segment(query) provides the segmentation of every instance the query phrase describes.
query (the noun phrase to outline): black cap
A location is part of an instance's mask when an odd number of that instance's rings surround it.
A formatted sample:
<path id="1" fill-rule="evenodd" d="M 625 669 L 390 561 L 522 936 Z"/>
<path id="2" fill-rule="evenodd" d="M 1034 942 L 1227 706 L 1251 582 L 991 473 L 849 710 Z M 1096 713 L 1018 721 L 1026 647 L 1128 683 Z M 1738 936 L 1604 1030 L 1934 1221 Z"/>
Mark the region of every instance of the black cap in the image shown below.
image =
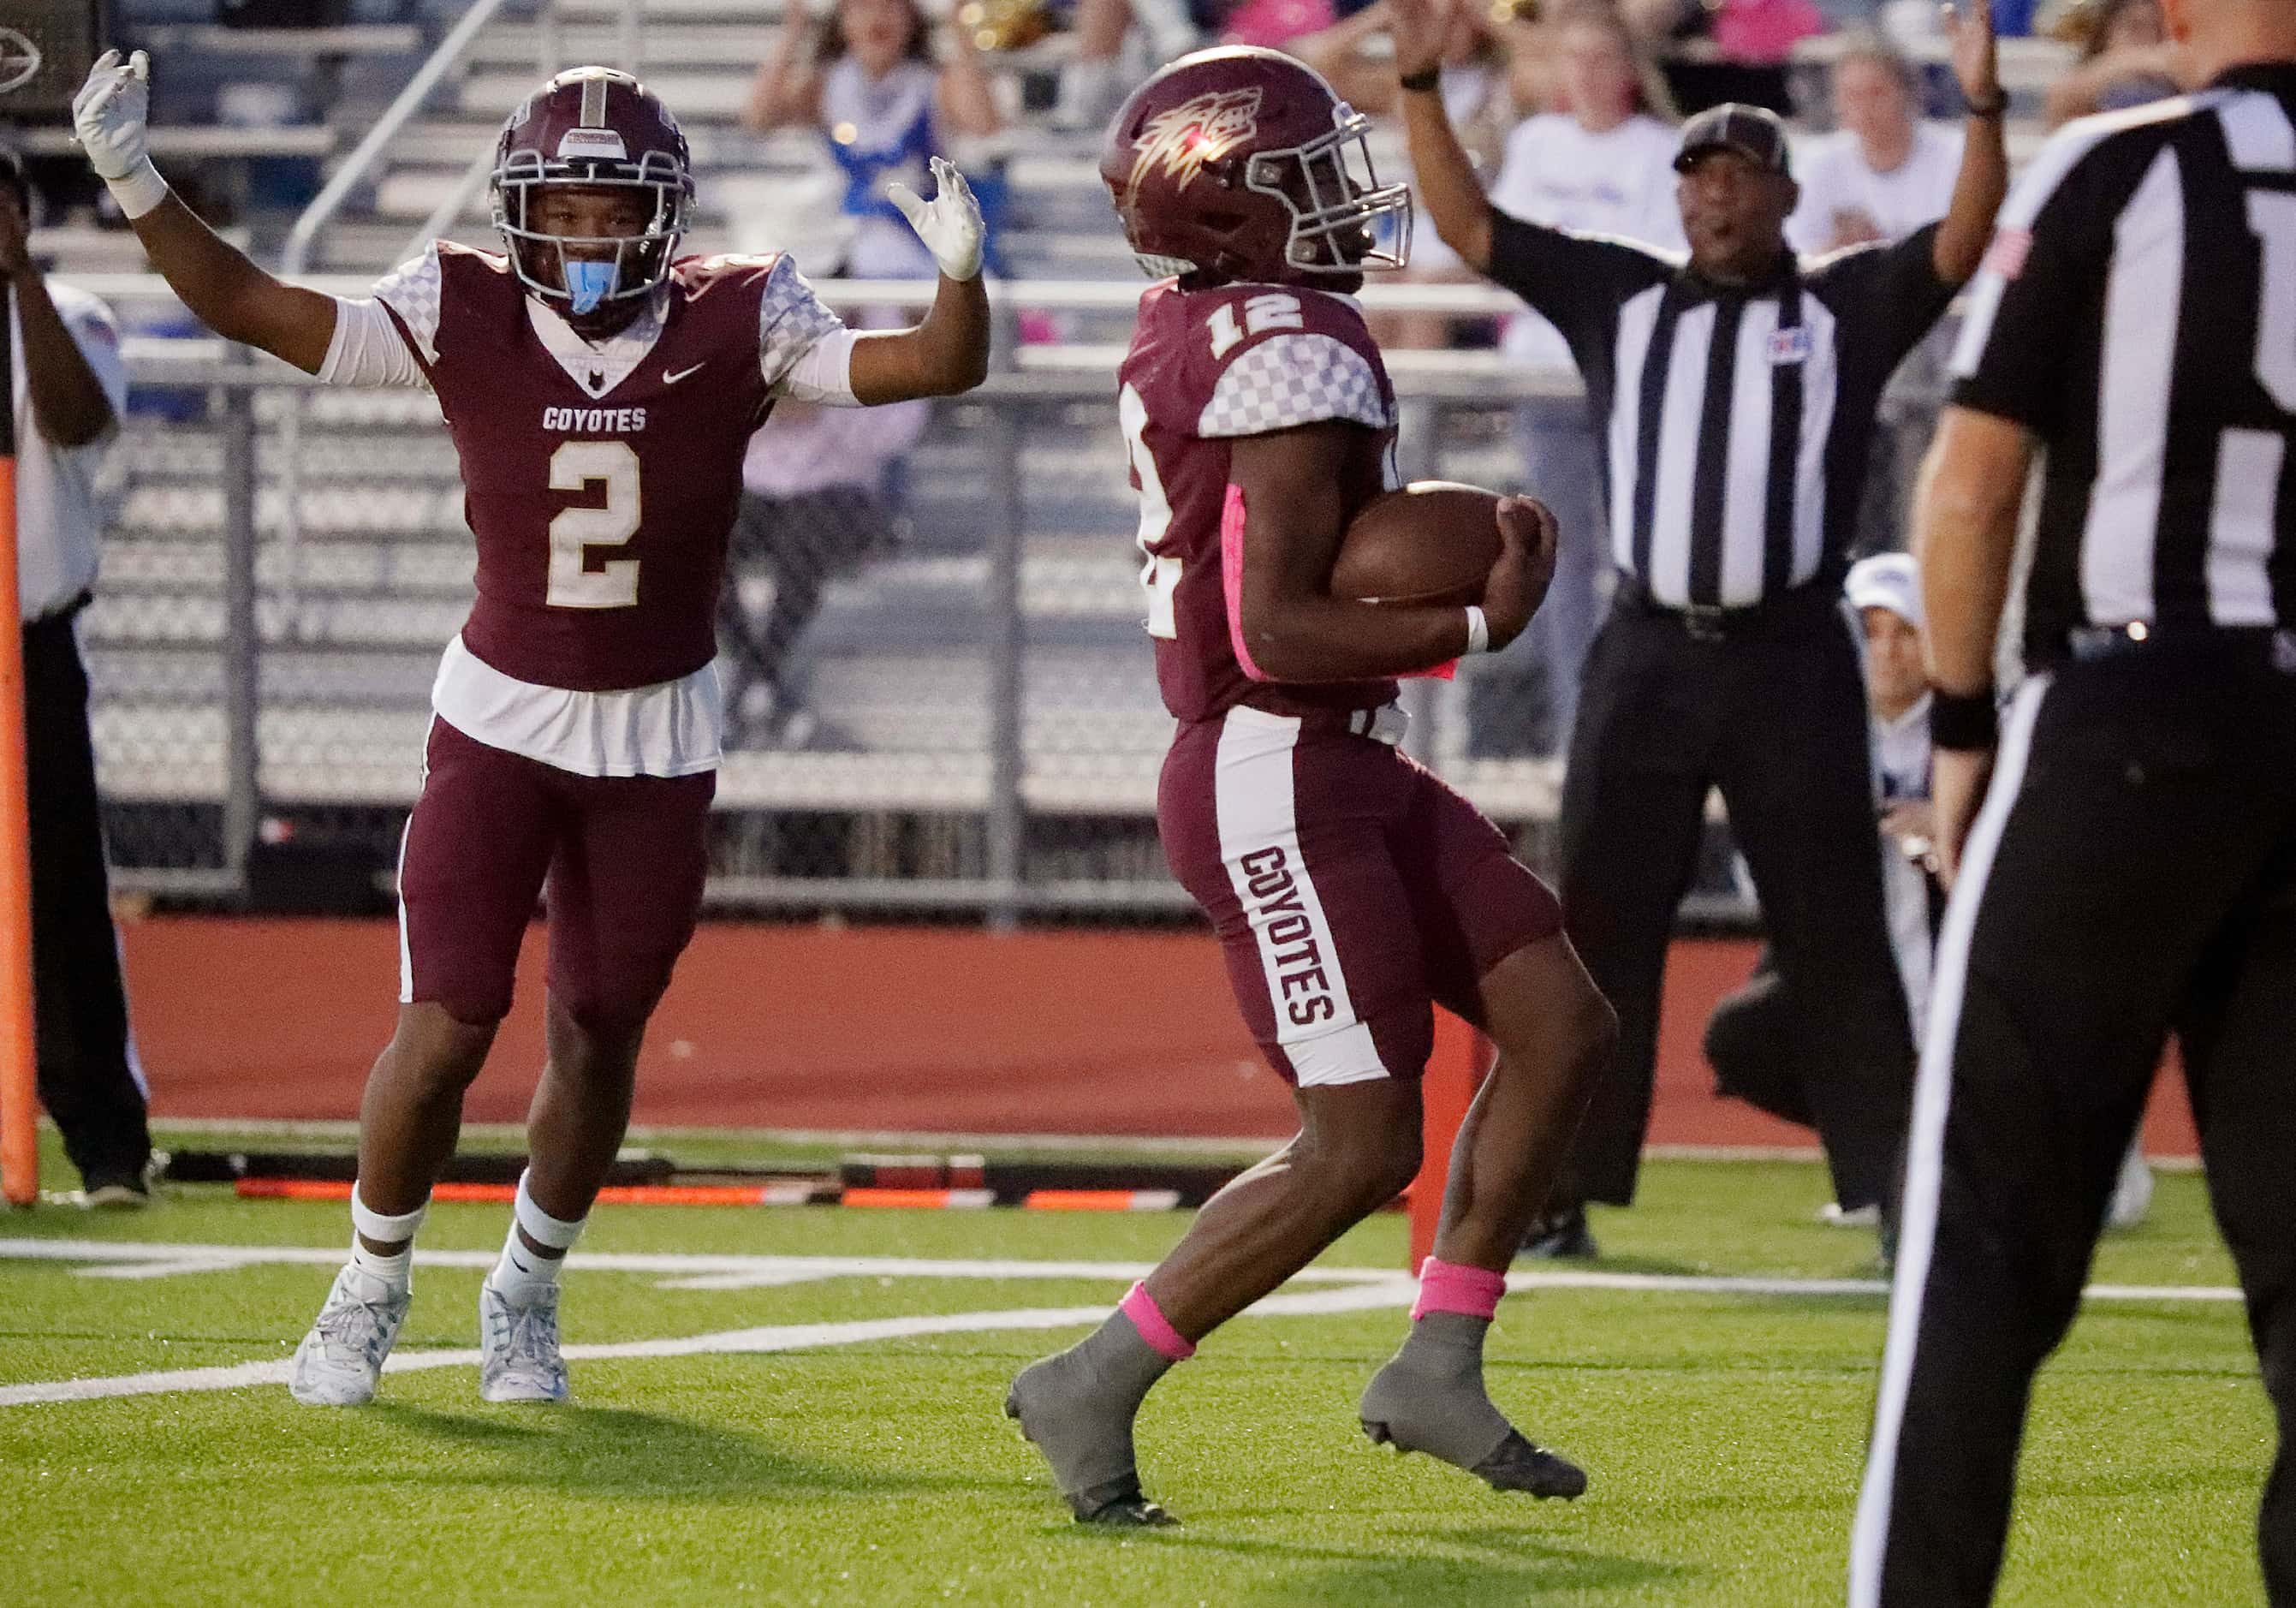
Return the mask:
<path id="1" fill-rule="evenodd" d="M 1784 175 L 1790 173 L 1790 148 L 1784 124 L 1775 114 L 1763 108 L 1729 102 L 1709 109 L 1690 119 L 1684 126 L 1674 165 L 1677 171 L 1685 170 L 1702 154 L 1718 149 L 1733 150 L 1764 169 Z"/>

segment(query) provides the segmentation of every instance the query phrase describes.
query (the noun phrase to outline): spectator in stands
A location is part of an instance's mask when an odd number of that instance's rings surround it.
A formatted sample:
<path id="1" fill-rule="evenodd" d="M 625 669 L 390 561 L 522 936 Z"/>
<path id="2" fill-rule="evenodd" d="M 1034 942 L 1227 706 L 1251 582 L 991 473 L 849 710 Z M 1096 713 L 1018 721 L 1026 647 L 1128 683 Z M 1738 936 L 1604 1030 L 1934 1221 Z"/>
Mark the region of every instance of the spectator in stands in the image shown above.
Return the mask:
<path id="1" fill-rule="evenodd" d="M 1815 254 L 1857 244 L 1897 239 L 1947 214 L 1962 155 L 1961 130 L 1921 119 L 1920 81 L 1913 64 L 1876 35 L 1852 40 L 1834 64 L 1832 89 L 1837 132 L 1815 140 L 1798 156 L 1802 197 L 1786 228 L 1789 240 L 1799 253 Z"/>
<path id="2" fill-rule="evenodd" d="M 835 408 L 784 400 L 751 439 L 743 465 L 744 490 L 729 540 L 728 575 L 720 594 L 718 626 L 727 746 L 806 748 L 821 741 L 820 723 L 807 701 L 796 647 L 817 613 L 827 580 L 897 541 L 901 522 L 890 496 L 894 466 L 926 427 L 931 404 L 918 401 L 862 408 Z M 753 595 L 761 584 L 767 593 L 760 607 Z"/>
<path id="3" fill-rule="evenodd" d="M 885 192 L 890 183 L 923 186 L 929 159 L 952 156 L 959 143 L 996 135 L 1004 124 L 970 29 L 943 29 L 944 61 L 934 61 L 935 26 L 914 0 L 839 0 L 827 21 L 816 25 L 801 4 L 791 6 L 777 48 L 756 74 L 742 121 L 755 132 L 802 125 L 820 129 L 847 180 L 843 208 L 856 227 L 840 271 L 854 277 L 931 278 L 936 271 L 931 258 Z"/>
<path id="4" fill-rule="evenodd" d="M 2052 21 L 2051 31 L 2080 47 L 2080 61 L 2049 89 L 2045 103 L 2049 127 L 2098 111 L 2125 109 L 2178 94 L 2173 76 L 2173 44 L 2169 40 L 2158 0 L 2080 0 Z"/>
<path id="5" fill-rule="evenodd" d="M 1441 89 L 1447 110 L 1470 152 L 1486 171 L 1496 166 L 1519 116 L 1513 71 L 1535 29 L 1529 22 L 1496 21 L 1488 12 L 1464 8 L 1454 16 L 1446 46 Z M 1394 112 L 1399 96 L 1389 53 L 1375 45 L 1388 28 L 1384 0 L 1376 0 L 1328 29 L 1293 40 L 1285 47 L 1330 81 L 1343 101 L 1374 117 Z M 1408 313 L 1376 316 L 1372 324 L 1382 347 L 1439 348 L 1454 344 L 1464 323 L 1440 314 Z M 1411 283 L 1472 283 L 1477 278 L 1430 229 L 1414 232 L 1404 281 Z"/>
<path id="6" fill-rule="evenodd" d="M 1550 26 L 1559 108 L 1530 118 L 1511 131 L 1490 195 L 1493 204 L 1533 223 L 1637 240 L 1679 250 L 1685 244 L 1676 194 L 1676 135 L 1652 111 L 1655 80 L 1633 35 L 1618 13 L 1596 4 L 1568 10 Z M 1521 639 L 1468 684 L 1473 747 L 1483 754 L 1545 751 L 1563 748 L 1575 715 L 1580 669 L 1601 613 L 1602 543 L 1565 539 L 1546 601 Z M 1516 416 L 1525 485 L 1554 511 L 1566 537 L 1603 529 L 1600 455 L 1586 408 L 1576 397 L 1524 404 Z M 1521 366 L 1571 370 L 1570 349 L 1551 323 L 1528 310 L 1510 316 L 1501 349 Z"/>
<path id="7" fill-rule="evenodd" d="M 88 603 L 97 570 L 101 529 L 94 476 L 128 390 L 117 329 L 108 308 L 90 294 L 46 282 L 29 252 L 31 191 L 14 152 L 0 147 L 0 285 L 8 291 L 12 349 L 24 732 L 29 805 L 32 936 L 37 1090 L 83 1182 L 78 1201 L 91 1207 L 148 1204 L 152 1163 L 144 1087 L 134 1057 L 116 933 L 111 919 L 107 867 L 87 710 L 88 681 L 78 646 L 76 619 Z"/>
<path id="8" fill-rule="evenodd" d="M 1157 67 L 1194 48 L 1203 36 L 1191 0 L 1078 0 L 1075 15 L 1076 53 L 1060 73 L 1054 114 L 1055 127 L 1096 131 L 1111 119 L 1131 86 L 1124 68 L 1125 45 L 1136 25 L 1144 37 L 1147 62 Z"/>
<path id="9" fill-rule="evenodd" d="M 1676 105 L 1685 118 L 1726 101 L 1758 105 L 1786 117 L 1793 113 L 1788 68 L 1793 45 L 1824 29 L 1824 17 L 1809 0 L 1625 0 L 1623 10 L 1629 26 L 1644 38 L 1699 44 L 1711 48 L 1671 52 L 1664 57 L 1667 84 Z"/>

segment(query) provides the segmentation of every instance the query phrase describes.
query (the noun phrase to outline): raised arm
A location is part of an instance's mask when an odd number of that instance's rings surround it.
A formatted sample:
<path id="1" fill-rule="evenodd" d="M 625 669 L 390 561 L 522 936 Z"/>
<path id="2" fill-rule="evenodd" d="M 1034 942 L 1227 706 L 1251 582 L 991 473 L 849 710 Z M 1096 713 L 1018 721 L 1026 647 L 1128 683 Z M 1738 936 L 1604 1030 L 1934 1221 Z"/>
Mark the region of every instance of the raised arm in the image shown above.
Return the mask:
<path id="1" fill-rule="evenodd" d="M 1250 672 L 1267 680 L 1299 682 L 1366 679 L 1424 670 L 1460 656 L 1468 647 L 1468 615 L 1462 607 L 1373 603 L 1331 596 L 1328 587 L 1344 530 L 1343 471 L 1364 425 L 1330 420 L 1234 440 L 1230 479 L 1243 505 L 1242 590 L 1234 623 Z M 1502 554 L 1482 598 L 1492 651 L 1503 647 L 1525 628 L 1552 575 L 1556 533 L 1552 515 L 1529 499 L 1511 498 L 1501 505 Z"/>
<path id="2" fill-rule="evenodd" d="M 0 286 L 13 287 L 23 349 L 20 358 L 35 425 L 44 438 L 65 449 L 84 447 L 100 439 L 111 428 L 115 418 L 111 398 L 50 296 L 45 283 L 29 250 L 29 219 L 12 197 L 0 195 Z"/>
<path id="3" fill-rule="evenodd" d="M 938 185 L 935 199 L 927 203 L 902 185 L 890 185 L 888 192 L 934 257 L 940 272 L 933 305 L 919 325 L 902 331 L 865 333 L 854 338 L 849 386 L 856 401 L 867 405 L 959 393 L 978 385 L 987 373 L 990 329 L 989 308 L 980 275 L 984 233 L 980 209 L 963 176 L 946 160 L 934 158 L 931 166 Z"/>
<path id="4" fill-rule="evenodd" d="M 1444 243 L 1478 272 L 1488 272 L 1492 258 L 1490 207 L 1472 161 L 1453 128 L 1437 84 L 1443 43 L 1456 0 L 1386 0 L 1401 94 L 1402 113 L 1419 197 Z"/>
<path id="5" fill-rule="evenodd" d="M 106 181 L 157 270 L 196 317 L 219 335 L 268 351 L 308 373 L 316 373 L 325 359 L 334 331 L 335 302 L 325 294 L 284 283 L 263 270 L 208 228 L 168 187 L 146 153 L 149 61 L 140 50 L 124 63 L 115 50 L 99 58 L 73 105 L 77 135 L 96 173 Z"/>
<path id="6" fill-rule="evenodd" d="M 1998 79 L 1991 0 L 1968 0 L 1965 7 L 1949 7 L 1947 13 L 1955 72 L 1970 111 L 1961 163 L 1949 208 L 1934 237 L 1931 259 L 1939 278 L 1949 285 L 1964 284 L 1976 273 L 1992 234 L 1997 212 L 2007 190 L 2008 168 L 2004 135 L 2006 97 Z"/>
<path id="7" fill-rule="evenodd" d="M 745 128 L 763 134 L 783 126 L 817 122 L 819 75 L 807 58 L 815 26 L 805 4 L 792 3 L 788 7 L 773 52 L 756 71 L 741 117 Z"/>
<path id="8" fill-rule="evenodd" d="M 948 46 L 937 85 L 937 109 L 947 135 L 977 140 L 999 133 L 1004 127 L 1004 119 L 997 106 L 987 68 L 970 28 L 953 19 L 943 25 Z"/>

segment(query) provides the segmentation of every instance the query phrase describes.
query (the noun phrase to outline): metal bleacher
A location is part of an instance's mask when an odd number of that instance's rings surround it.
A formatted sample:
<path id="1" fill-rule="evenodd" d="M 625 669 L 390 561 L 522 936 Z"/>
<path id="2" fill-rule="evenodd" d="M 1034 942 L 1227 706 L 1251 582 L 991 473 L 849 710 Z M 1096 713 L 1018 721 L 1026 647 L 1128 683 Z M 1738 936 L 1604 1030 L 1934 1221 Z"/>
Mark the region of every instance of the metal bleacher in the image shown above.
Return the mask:
<path id="1" fill-rule="evenodd" d="M 824 738 L 807 748 L 732 752 L 721 778 L 720 885 L 745 904 L 897 904 L 930 886 L 960 907 L 991 882 L 1061 882 L 1081 905 L 1169 905 L 1151 831 L 1156 770 L 1168 734 L 1139 623 L 1134 505 L 1108 386 L 1138 276 L 1108 214 L 1087 141 L 1029 126 L 1001 150 L 1013 198 L 1000 239 L 1015 282 L 1060 282 L 1070 293 L 1044 311 L 1062 341 L 1013 349 L 981 397 L 943 405 L 906 467 L 907 541 L 832 585 L 806 649 Z M 234 628 L 226 549 L 235 451 L 252 453 L 255 773 L 265 814 L 357 839 L 383 864 L 415 787 L 431 671 L 469 603 L 473 562 L 452 449 L 426 395 L 328 392 L 284 383 L 236 393 L 188 390 L 173 413 L 131 415 L 107 467 L 119 508 L 98 600 L 87 616 L 101 769 L 127 882 L 242 864 L 232 817 Z M 694 148 L 701 206 L 689 244 L 698 250 L 821 246 L 820 216 L 835 209 L 815 135 L 750 135 L 737 120 L 750 68 L 772 45 L 779 18 L 744 0 L 645 0 L 638 71 L 677 111 Z M 389 267 L 447 204 L 544 63 L 627 59 L 622 0 L 565 0 L 541 12 L 513 0 L 390 143 L 375 178 L 314 241 L 313 270 L 352 284 Z M 1520 480 L 1505 417 L 1522 384 L 1455 356 L 1396 366 L 1409 405 L 1406 469 L 1505 488 Z M 1469 758 L 1458 689 L 1420 696 L 1443 769 L 1503 820 L 1549 818 L 1557 779 L 1551 759 Z M 372 93 L 328 108 L 326 149 L 348 152 L 378 111 Z M 491 245 L 480 188 L 445 233 Z M 165 353 L 221 343 L 133 341 L 130 353 L 160 374 Z M 282 473 L 291 446 L 300 473 L 291 521 Z M 1057 45 L 1007 64 L 1008 73 L 1041 70 Z M 89 268 L 129 266 L 91 253 Z"/>

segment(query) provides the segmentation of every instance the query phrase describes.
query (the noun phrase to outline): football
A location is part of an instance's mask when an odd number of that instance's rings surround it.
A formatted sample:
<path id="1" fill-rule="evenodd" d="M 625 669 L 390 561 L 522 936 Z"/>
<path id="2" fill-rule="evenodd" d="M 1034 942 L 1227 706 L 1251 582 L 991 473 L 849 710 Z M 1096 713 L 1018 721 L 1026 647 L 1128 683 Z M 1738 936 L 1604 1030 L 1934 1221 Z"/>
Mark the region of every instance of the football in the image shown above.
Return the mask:
<path id="1" fill-rule="evenodd" d="M 1476 602 L 1502 549 L 1495 514 L 1500 496 L 1476 487 L 1448 481 L 1420 481 L 1378 496 L 1362 508 L 1347 527 L 1331 581 L 1332 595 L 1386 603 L 1463 605 Z"/>

